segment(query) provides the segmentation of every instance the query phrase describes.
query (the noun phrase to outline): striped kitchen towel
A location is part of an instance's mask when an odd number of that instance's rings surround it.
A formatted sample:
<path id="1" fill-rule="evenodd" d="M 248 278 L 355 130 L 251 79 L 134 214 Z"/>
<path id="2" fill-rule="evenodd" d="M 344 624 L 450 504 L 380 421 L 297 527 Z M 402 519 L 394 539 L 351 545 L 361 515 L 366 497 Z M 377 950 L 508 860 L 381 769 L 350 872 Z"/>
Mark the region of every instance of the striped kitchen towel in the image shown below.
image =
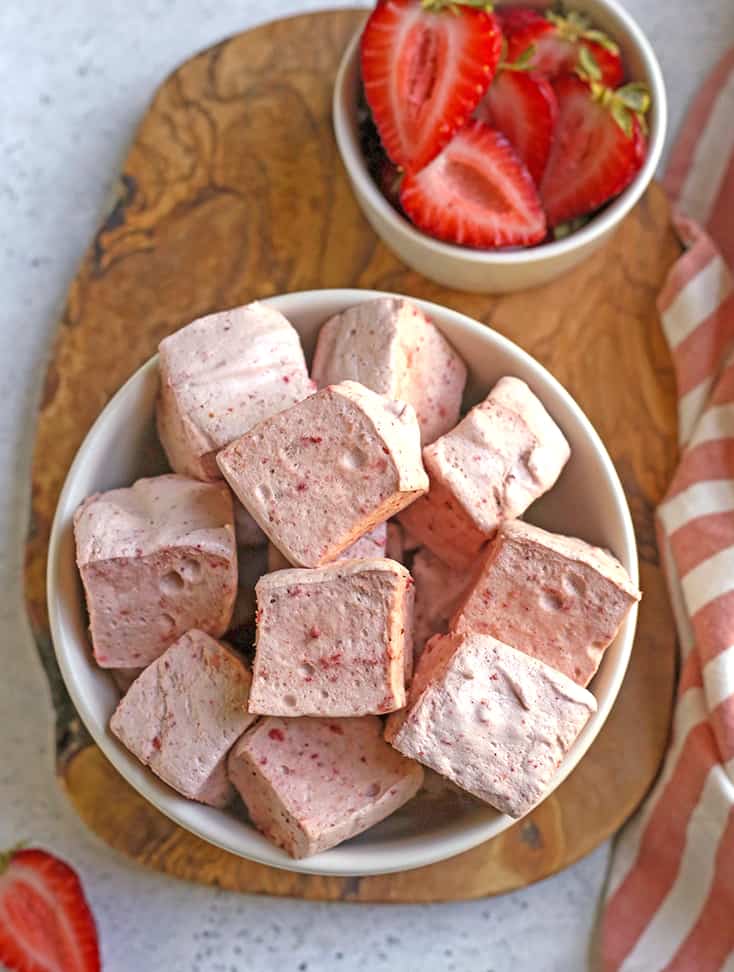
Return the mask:
<path id="1" fill-rule="evenodd" d="M 716 67 L 692 105 L 668 166 L 665 183 L 675 208 L 675 224 L 686 251 L 672 269 L 658 301 L 663 329 L 671 348 L 678 388 L 680 464 L 657 516 L 658 541 L 679 633 L 681 669 L 671 743 L 659 780 L 640 813 L 622 833 L 615 848 L 601 933 L 603 972 L 734 972 L 734 289 L 731 269 L 734 265 L 734 49 Z"/>

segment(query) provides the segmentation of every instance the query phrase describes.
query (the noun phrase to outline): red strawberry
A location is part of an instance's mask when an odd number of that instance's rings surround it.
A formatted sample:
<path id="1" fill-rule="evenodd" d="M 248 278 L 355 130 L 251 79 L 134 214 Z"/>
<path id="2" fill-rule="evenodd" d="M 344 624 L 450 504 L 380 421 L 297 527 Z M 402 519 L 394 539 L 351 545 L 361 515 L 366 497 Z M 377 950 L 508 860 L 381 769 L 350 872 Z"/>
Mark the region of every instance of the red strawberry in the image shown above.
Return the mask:
<path id="1" fill-rule="evenodd" d="M 361 47 L 361 64 L 365 95 L 386 152 L 396 165 L 415 171 L 427 165 L 468 119 L 492 80 L 499 59 L 502 39 L 496 20 L 479 0 L 465 0 L 461 3 L 448 0 L 379 0 L 363 32 Z"/>
<path id="2" fill-rule="evenodd" d="M 549 156 L 558 110 L 557 102 L 551 83 L 542 77 L 519 70 L 504 69 L 499 71 L 484 98 L 475 112 L 476 117 L 502 132 L 506 136 L 529 171 L 537 186 L 540 182 Z"/>
<path id="3" fill-rule="evenodd" d="M 531 177 L 506 138 L 480 121 L 473 120 L 457 133 L 447 147 L 422 171 L 405 175 L 401 189 L 400 200 L 406 214 L 416 227 L 433 236 L 450 242 L 480 248 L 530 245 L 544 239 L 546 224 L 538 194 Z"/>
<path id="4" fill-rule="evenodd" d="M 551 227 L 591 212 L 622 191 L 632 180 L 644 161 L 646 146 L 642 117 L 649 100 L 643 86 L 632 84 L 613 91 L 595 82 L 590 83 L 575 75 L 567 75 L 557 80 L 554 85 L 559 111 L 555 137 L 540 190 L 548 221 Z"/>
<path id="5" fill-rule="evenodd" d="M 529 49 L 533 49 L 529 64 L 531 69 L 550 79 L 572 71 L 579 65 L 579 47 L 585 47 L 591 54 L 601 70 L 601 80 L 609 87 L 616 87 L 622 83 L 624 71 L 618 47 L 601 32 L 590 27 L 588 20 L 580 14 L 572 12 L 565 17 L 549 12 L 544 16 L 536 11 L 520 8 L 500 20 L 507 44 L 506 60 L 513 63 Z"/>
<path id="6" fill-rule="evenodd" d="M 494 12 L 504 36 L 529 26 L 535 25 L 539 19 L 544 19 L 536 9 L 520 7 L 501 7 L 494 11 Z"/>
<path id="7" fill-rule="evenodd" d="M 74 871 L 64 862 L 42 850 L 29 849 L 12 851 L 0 856 L 0 963 L 17 972 L 98 972 L 101 967 L 95 924 L 80 883 Z"/>

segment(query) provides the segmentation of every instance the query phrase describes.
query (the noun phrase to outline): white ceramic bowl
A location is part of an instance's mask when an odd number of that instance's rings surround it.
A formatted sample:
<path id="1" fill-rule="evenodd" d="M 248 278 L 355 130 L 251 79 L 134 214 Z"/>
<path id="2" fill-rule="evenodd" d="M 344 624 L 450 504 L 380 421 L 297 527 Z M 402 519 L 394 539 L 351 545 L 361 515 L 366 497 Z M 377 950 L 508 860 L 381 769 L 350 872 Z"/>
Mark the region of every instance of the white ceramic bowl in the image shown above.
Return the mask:
<path id="1" fill-rule="evenodd" d="M 503 831 L 514 821 L 483 805 L 435 790 L 416 799 L 388 820 L 355 839 L 315 857 L 295 862 L 260 835 L 241 815 L 204 806 L 181 797 L 140 764 L 109 732 L 108 723 L 119 697 L 110 675 L 95 665 L 91 654 L 81 585 L 75 565 L 72 516 L 80 501 L 93 492 L 131 484 L 137 477 L 165 470 L 155 437 L 153 418 L 158 381 L 156 357 L 132 376 L 103 410 L 78 451 L 61 493 L 51 535 L 47 582 L 51 631 L 60 668 L 75 707 L 98 746 L 127 781 L 162 812 L 196 835 L 237 855 L 291 870 L 337 875 L 366 875 L 418 867 L 460 853 Z M 480 400 L 500 377 L 509 373 L 527 381 L 562 428 L 571 445 L 573 454 L 556 487 L 532 507 L 528 518 L 554 531 L 571 533 L 613 550 L 637 583 L 638 567 L 633 527 L 622 487 L 609 457 L 596 432 L 570 395 L 540 364 L 501 335 L 467 317 L 438 305 L 417 300 L 471 367 L 465 406 Z M 592 686 L 599 707 L 555 776 L 554 787 L 562 781 L 584 755 L 606 719 L 621 684 L 632 646 L 637 614 L 633 610 L 606 654 Z M 321 322 L 345 308 L 381 295 L 375 291 L 325 290 L 289 294 L 268 300 L 296 326 L 309 357 Z"/>
<path id="2" fill-rule="evenodd" d="M 646 160 L 630 186 L 613 202 L 583 228 L 564 239 L 530 248 L 510 251 L 482 251 L 441 242 L 419 231 L 387 202 L 369 173 L 360 145 L 357 117 L 357 98 L 359 87 L 359 31 L 346 50 L 337 75 L 333 96 L 333 121 L 337 144 L 358 203 L 375 231 L 406 264 L 434 281 L 453 289 L 484 293 L 497 293 L 529 288 L 549 281 L 577 264 L 605 243 L 646 190 L 659 163 L 665 140 L 667 117 L 665 86 L 657 59 L 650 44 L 636 23 L 617 0 L 569 0 L 568 8 L 588 14 L 594 24 L 603 30 L 619 44 L 631 80 L 644 81 L 651 92 L 652 105 L 648 117 L 650 132 Z M 553 5 L 547 0 L 523 0 L 523 4 L 543 8 Z"/>

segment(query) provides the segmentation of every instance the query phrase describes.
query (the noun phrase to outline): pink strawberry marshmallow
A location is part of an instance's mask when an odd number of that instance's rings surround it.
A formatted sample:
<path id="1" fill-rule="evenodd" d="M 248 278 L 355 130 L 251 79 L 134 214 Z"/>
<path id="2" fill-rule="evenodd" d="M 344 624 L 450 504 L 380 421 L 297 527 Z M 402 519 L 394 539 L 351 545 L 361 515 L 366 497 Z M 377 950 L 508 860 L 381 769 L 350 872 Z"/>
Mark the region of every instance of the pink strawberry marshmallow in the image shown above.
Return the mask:
<path id="1" fill-rule="evenodd" d="M 319 333 L 312 369 L 312 376 L 320 388 L 346 380 L 354 380 L 389 398 L 408 402 L 414 407 L 420 427 L 422 444 L 430 443 L 451 429 L 458 420 L 467 373 L 465 364 L 440 332 L 414 303 L 402 298 L 378 298 L 349 308 L 326 322 Z"/>
<path id="2" fill-rule="evenodd" d="M 139 760 L 170 786 L 186 797 L 217 807 L 224 807 L 232 800 L 233 792 L 226 770 L 226 758 L 232 746 L 255 719 L 246 709 L 251 678 L 247 667 L 231 649 L 200 631 L 192 630 L 181 637 L 137 678 L 119 704 L 110 722 L 110 729 Z"/>
<path id="3" fill-rule="evenodd" d="M 74 516 L 77 558 L 86 596 L 94 654 L 98 664 L 106 668 L 141 668 L 153 661 L 184 632 L 195 626 L 217 637 L 225 633 L 231 617 L 237 586 L 237 567 L 231 494 L 224 483 L 207 484 L 173 474 L 138 480 L 133 486 L 93 495 L 83 502 Z"/>
<path id="4" fill-rule="evenodd" d="M 215 459 L 216 453 L 259 422 L 305 398 L 316 389 L 309 378 L 298 334 L 282 314 L 265 304 L 255 302 L 248 305 L 217 313 L 198 319 L 163 340 L 159 346 L 161 387 L 157 408 L 157 420 L 159 436 L 173 470 L 199 479 L 210 480 L 221 478 Z"/>
<path id="5" fill-rule="evenodd" d="M 528 386 L 519 379 L 507 377 L 500 380 L 487 398 L 473 409 L 454 429 L 423 450 L 423 459 L 430 478 L 430 493 L 401 513 L 400 522 L 446 563 L 461 568 L 470 567 L 486 541 L 494 535 L 500 522 L 520 516 L 531 503 L 554 485 L 570 455 L 569 446 L 561 431 Z"/>
<path id="6" fill-rule="evenodd" d="M 414 758 L 502 812 L 520 818 L 544 797 L 562 760 L 596 708 L 595 698 L 585 689 L 544 663 L 487 635 L 463 632 L 436 636 L 427 643 L 417 667 L 407 708 L 389 718 L 385 738 L 404 755 Z"/>
<path id="7" fill-rule="evenodd" d="M 355 382 L 344 382 L 327 388 L 263 422 L 219 453 L 217 460 L 225 478 L 241 502 L 288 561 L 298 566 L 317 567 L 336 559 L 348 546 L 426 491 L 429 482 L 421 462 L 418 425 L 411 405 L 390 401 Z"/>
<path id="8" fill-rule="evenodd" d="M 452 628 L 486 633 L 515 646 L 557 669 L 581 685 L 586 685 L 597 671 L 605 649 L 611 643 L 628 612 L 641 596 L 623 566 L 610 554 L 581 540 L 551 533 L 521 521 L 509 521 L 503 524 L 491 544 L 481 567 L 452 618 Z"/>
<path id="9" fill-rule="evenodd" d="M 423 771 L 418 764 L 401 756 L 382 740 L 382 721 L 376 716 L 343 719 L 299 718 L 288 719 L 266 718 L 257 723 L 234 747 L 229 758 L 229 776 L 242 798 L 256 827 L 294 858 L 304 858 L 326 850 L 368 829 L 396 811 L 415 795 L 423 782 Z"/>
<path id="10" fill-rule="evenodd" d="M 257 641 L 249 711 L 266 715 L 355 716 L 393 711 L 405 705 L 405 679 L 412 666 L 412 622 L 413 582 L 407 569 L 391 560 L 379 559 L 338 561 L 319 569 L 288 569 L 263 576 L 257 583 Z"/>
<path id="11" fill-rule="evenodd" d="M 388 524 L 382 523 L 357 540 L 340 554 L 337 560 L 381 558 L 386 555 Z M 274 545 L 268 544 L 268 571 L 271 572 L 292 567 L 290 563 Z"/>

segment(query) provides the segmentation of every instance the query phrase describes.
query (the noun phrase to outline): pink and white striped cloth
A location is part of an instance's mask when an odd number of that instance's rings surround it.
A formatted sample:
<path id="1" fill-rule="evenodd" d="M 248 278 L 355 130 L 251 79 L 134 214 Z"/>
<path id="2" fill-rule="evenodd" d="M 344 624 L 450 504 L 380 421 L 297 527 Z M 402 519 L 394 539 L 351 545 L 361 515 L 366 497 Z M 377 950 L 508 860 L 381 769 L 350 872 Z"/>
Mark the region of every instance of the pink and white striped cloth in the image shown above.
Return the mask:
<path id="1" fill-rule="evenodd" d="M 675 207 L 677 229 L 686 251 L 672 269 L 658 301 L 663 329 L 672 350 L 678 389 L 680 464 L 657 516 L 659 546 L 679 632 L 681 670 L 671 745 L 659 780 L 640 813 L 620 835 L 614 854 L 601 935 L 603 972 L 734 972 L 734 283 L 731 270 L 734 265 L 734 49 L 717 65 L 692 105 L 667 169 L 665 184 Z"/>

